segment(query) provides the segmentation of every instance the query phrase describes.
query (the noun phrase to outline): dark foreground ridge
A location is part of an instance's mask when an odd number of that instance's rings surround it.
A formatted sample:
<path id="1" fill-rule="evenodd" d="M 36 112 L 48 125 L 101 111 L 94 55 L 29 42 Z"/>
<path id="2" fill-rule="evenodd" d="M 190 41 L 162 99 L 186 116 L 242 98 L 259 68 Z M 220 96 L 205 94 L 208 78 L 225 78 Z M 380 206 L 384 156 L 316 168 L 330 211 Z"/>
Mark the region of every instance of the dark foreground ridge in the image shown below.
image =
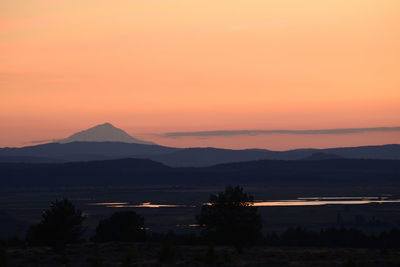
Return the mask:
<path id="1" fill-rule="evenodd" d="M 174 245 L 168 250 L 159 243 L 153 242 L 114 242 L 99 244 L 90 242 L 70 245 L 61 253 L 45 247 L 10 247 L 6 250 L 7 262 L 11 266 L 44 266 L 48 267 L 65 266 L 192 266 L 270 266 L 275 267 L 288 266 L 292 267 L 319 266 L 341 267 L 346 266 L 369 266 L 374 267 L 391 266 L 396 267 L 400 262 L 400 249 L 362 248 L 347 248 L 301 247 L 281 247 L 259 246 L 251 248 L 243 254 L 238 254 L 232 247 L 218 246 L 212 249 L 206 245 Z M 169 258 L 165 260 L 161 257 L 160 253 L 167 250 Z"/>
<path id="2" fill-rule="evenodd" d="M 153 231 L 146 227 L 145 218 L 133 210 L 117 211 L 108 217 L 98 221 L 95 233 L 88 239 L 82 236 L 86 229 L 84 222 L 88 216 L 67 199 L 52 202 L 49 209 L 43 212 L 41 221 L 32 225 L 26 233 L 25 239 L 14 237 L 0 240 L 0 266 L 166 266 L 329 266 L 399 266 L 400 262 L 400 229 L 394 228 L 372 233 L 366 233 L 355 228 L 333 227 L 311 230 L 301 227 L 289 228 L 282 232 L 267 231 L 266 233 L 261 232 L 262 219 L 256 207 L 244 204 L 253 201 L 253 197 L 244 192 L 243 188 L 227 186 L 224 192 L 210 195 L 210 204 L 202 206 L 201 212 L 195 217 L 202 231 L 178 234 L 172 231 L 162 233 Z M 255 220 L 248 220 L 249 216 Z"/>
<path id="3" fill-rule="evenodd" d="M 355 185 L 369 185 L 392 186 L 400 184 L 400 161 L 394 160 L 372 160 L 350 159 L 315 160 L 288 161 L 276 160 L 265 160 L 246 162 L 224 164 L 200 168 L 173 168 L 148 159 L 123 159 L 115 160 L 83 162 L 38 164 L 26 163 L 0 163 L 0 187 L 40 187 L 63 186 L 89 186 L 122 185 L 180 184 L 195 185 L 253 184 L 276 185 L 310 185 L 314 186 L 336 185 L 340 186 Z"/>

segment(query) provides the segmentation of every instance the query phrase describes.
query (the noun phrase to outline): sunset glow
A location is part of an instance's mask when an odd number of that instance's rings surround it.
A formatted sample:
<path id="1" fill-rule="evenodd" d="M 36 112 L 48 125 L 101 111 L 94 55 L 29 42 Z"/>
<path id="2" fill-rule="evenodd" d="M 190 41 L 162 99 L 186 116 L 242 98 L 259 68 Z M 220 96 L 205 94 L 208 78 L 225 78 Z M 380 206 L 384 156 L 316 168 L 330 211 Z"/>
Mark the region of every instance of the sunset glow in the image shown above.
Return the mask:
<path id="1" fill-rule="evenodd" d="M 326 129 L 400 126 L 400 1 L 396 0 L 321 0 L 233 1 L 128 0 L 98 1 L 2 0 L 0 7 L 0 147 L 28 145 L 32 142 L 63 138 L 83 129 L 105 122 L 111 122 L 134 136 L 166 145 L 179 147 L 202 146 L 237 148 L 255 147 L 277 149 L 288 149 L 300 147 L 328 147 L 400 143 L 400 131 L 345 134 L 288 136 L 281 134 L 166 138 L 163 133 L 182 131 L 298 129 Z"/>

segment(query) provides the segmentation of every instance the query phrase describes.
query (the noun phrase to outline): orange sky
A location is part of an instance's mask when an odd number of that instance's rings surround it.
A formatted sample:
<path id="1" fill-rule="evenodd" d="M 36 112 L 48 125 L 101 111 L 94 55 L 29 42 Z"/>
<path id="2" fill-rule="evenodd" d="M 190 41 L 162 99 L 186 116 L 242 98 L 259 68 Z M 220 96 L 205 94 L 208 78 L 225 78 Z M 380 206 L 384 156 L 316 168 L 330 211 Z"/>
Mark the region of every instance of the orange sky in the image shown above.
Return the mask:
<path id="1" fill-rule="evenodd" d="M 79 130 L 108 121 L 136 136 L 143 137 L 163 144 L 180 146 L 259 147 L 282 149 L 307 146 L 319 147 L 391 143 L 400 143 L 400 132 L 323 136 L 240 136 L 225 138 L 162 138 L 157 134 L 166 132 L 238 129 L 311 129 L 389 126 L 400 126 L 400 0 L 234 0 L 192 0 L 112 0 L 1 0 L 0 5 L 0 147 L 25 145 L 30 141 L 65 137 Z"/>

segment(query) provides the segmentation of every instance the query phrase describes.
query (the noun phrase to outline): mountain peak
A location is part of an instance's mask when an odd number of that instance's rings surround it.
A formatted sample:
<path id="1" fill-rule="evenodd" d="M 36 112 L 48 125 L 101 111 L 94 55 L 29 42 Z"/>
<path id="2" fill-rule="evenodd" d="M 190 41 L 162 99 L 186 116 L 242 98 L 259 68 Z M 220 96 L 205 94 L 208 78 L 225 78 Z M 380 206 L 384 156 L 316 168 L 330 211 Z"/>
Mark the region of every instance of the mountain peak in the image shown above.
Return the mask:
<path id="1" fill-rule="evenodd" d="M 56 141 L 59 143 L 82 142 L 122 142 L 126 143 L 149 144 L 154 144 L 154 143 L 141 140 L 135 138 L 130 135 L 121 129 L 114 126 L 110 123 L 106 122 L 107 123 L 100 124 L 85 130 L 76 133 L 72 135 L 67 138 Z"/>
<path id="2" fill-rule="evenodd" d="M 86 130 L 93 129 L 103 129 L 101 128 L 106 129 L 120 129 L 116 127 L 115 126 L 108 122 L 101 124 L 99 124 L 88 129 Z"/>
<path id="3" fill-rule="evenodd" d="M 100 124 L 96 126 L 93 127 L 112 127 L 117 128 L 111 124 L 112 123 L 107 122 L 106 123 Z"/>

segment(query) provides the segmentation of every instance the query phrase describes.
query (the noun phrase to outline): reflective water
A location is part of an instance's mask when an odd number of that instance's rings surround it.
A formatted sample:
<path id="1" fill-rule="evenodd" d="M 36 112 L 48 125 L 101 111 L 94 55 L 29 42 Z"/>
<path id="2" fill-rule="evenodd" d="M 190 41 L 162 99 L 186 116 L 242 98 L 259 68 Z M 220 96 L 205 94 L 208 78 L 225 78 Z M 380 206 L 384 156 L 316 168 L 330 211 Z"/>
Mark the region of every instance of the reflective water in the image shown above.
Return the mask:
<path id="1" fill-rule="evenodd" d="M 101 202 L 99 203 L 88 203 L 88 205 L 97 206 L 106 206 L 121 205 L 126 205 L 130 203 L 126 202 Z"/>
<path id="2" fill-rule="evenodd" d="M 268 201 L 254 202 L 254 206 L 264 207 L 267 206 L 305 206 L 336 205 L 356 205 L 360 204 L 381 203 L 379 204 L 386 203 L 400 203 L 400 200 L 395 199 L 391 200 L 366 200 L 362 199 L 364 200 L 290 200 L 272 201 Z"/>
<path id="3" fill-rule="evenodd" d="M 125 202 L 117 203 L 119 202 L 112 202 L 108 203 L 106 202 L 104 203 L 90 203 L 87 205 L 93 205 L 104 206 L 114 208 L 133 208 L 131 207 L 140 208 L 159 208 L 178 207 L 197 207 L 193 205 L 185 205 L 165 204 L 154 204 L 151 202 L 144 202 L 136 205 Z"/>
<path id="4" fill-rule="evenodd" d="M 303 197 L 291 200 L 266 200 L 268 201 L 258 200 L 254 201 L 254 206 L 260 207 L 277 206 L 310 206 L 333 205 L 356 205 L 376 203 L 380 204 L 391 203 L 400 203 L 400 199 L 391 199 L 387 196 L 370 196 L 364 197 L 355 196 L 351 197 Z M 88 203 L 88 205 L 103 206 L 113 208 L 163 208 L 196 207 L 196 205 L 189 205 L 167 204 L 157 204 L 150 202 L 145 202 L 138 204 L 131 204 L 127 202 L 101 202 L 97 203 Z M 206 205 L 210 203 L 204 203 Z"/>

